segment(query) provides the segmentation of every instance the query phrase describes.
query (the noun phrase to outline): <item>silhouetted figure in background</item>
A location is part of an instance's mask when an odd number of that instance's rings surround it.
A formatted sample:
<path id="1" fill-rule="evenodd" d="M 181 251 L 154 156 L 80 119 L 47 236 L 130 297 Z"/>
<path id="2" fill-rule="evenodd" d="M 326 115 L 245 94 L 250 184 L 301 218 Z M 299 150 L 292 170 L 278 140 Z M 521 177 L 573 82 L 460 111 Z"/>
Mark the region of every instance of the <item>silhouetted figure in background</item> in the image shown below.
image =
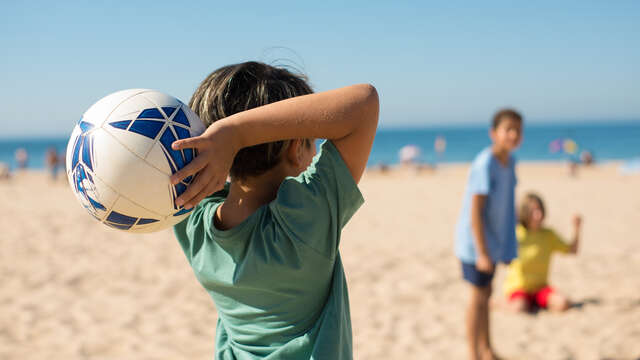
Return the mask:
<path id="1" fill-rule="evenodd" d="M 45 157 L 46 166 L 51 176 L 51 179 L 55 181 L 57 178 L 57 173 L 59 165 L 59 158 L 56 149 L 53 147 L 51 147 L 47 149 Z"/>
<path id="2" fill-rule="evenodd" d="M 434 142 L 434 149 L 436 153 L 436 161 L 439 162 L 443 159 L 447 144 L 445 137 L 441 135 L 437 136 Z"/>
<path id="3" fill-rule="evenodd" d="M 28 154 L 25 148 L 18 148 L 15 152 L 14 157 L 15 155 L 15 159 L 17 166 L 18 169 L 24 169 L 27 167 L 28 161 Z"/>
<path id="4" fill-rule="evenodd" d="M 594 158 L 592 153 L 588 150 L 583 150 L 580 155 L 580 159 L 582 164 L 588 166 L 593 164 L 594 162 Z"/>
<path id="5" fill-rule="evenodd" d="M 6 180 L 10 178 L 10 170 L 9 166 L 5 163 L 4 162 L 0 162 L 0 180 Z"/>

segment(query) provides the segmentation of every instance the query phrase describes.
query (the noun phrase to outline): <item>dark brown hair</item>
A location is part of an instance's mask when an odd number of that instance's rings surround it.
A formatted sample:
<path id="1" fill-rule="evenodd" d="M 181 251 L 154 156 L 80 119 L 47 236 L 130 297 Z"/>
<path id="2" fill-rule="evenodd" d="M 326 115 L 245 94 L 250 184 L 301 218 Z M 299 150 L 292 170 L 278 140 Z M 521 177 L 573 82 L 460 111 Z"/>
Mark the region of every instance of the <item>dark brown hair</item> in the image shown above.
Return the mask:
<path id="1" fill-rule="evenodd" d="M 530 206 L 531 202 L 536 202 L 540 208 L 544 218 L 545 214 L 545 208 L 544 203 L 540 196 L 534 193 L 528 193 L 522 202 L 518 216 L 520 224 L 526 228 L 527 228 L 527 224 L 531 214 L 531 210 Z"/>
<path id="2" fill-rule="evenodd" d="M 189 103 L 190 108 L 200 117 L 207 127 L 216 121 L 234 114 L 240 112 L 289 98 L 313 93 L 304 75 L 293 73 L 286 69 L 276 67 L 258 62 L 247 62 L 226 66 L 214 71 L 202 82 L 194 93 Z M 235 157 L 230 172 L 232 178 L 241 179 L 261 175 L 278 164 L 284 151 L 288 148 L 289 140 L 261 144 L 241 149 Z M 305 141 L 306 145 L 310 146 L 311 141 Z"/>
<path id="3" fill-rule="evenodd" d="M 522 123 L 522 117 L 520 113 L 513 109 L 506 108 L 498 111 L 495 114 L 492 121 L 492 129 L 496 129 L 504 119 L 511 119 L 515 120 L 520 123 Z"/>

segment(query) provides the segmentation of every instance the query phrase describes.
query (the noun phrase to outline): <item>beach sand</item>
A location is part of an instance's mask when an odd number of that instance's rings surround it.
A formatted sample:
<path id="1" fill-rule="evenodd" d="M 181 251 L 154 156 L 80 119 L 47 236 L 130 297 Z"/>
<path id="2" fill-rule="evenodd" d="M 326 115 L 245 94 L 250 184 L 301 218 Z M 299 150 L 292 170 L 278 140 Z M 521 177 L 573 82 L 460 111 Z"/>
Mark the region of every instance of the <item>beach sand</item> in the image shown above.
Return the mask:
<path id="1" fill-rule="evenodd" d="M 20 173 L 9 182 L 0 182 L 0 331 L 0 359 L 212 359 L 217 316 L 213 303 L 195 278 L 170 230 L 154 234 L 134 235 L 112 230 L 98 223 L 82 209 L 63 180 L 53 184 L 43 173 Z M 466 359 L 464 312 L 468 294 L 467 285 L 461 280 L 460 267 L 453 254 L 453 232 L 460 208 L 468 169 L 467 165 L 446 165 L 434 172 L 426 171 L 395 170 L 385 174 L 368 172 L 360 184 L 366 203 L 343 231 L 341 250 L 350 291 L 355 359 Z M 580 304 L 563 314 L 540 312 L 535 315 L 515 315 L 499 309 L 491 313 L 493 345 L 505 359 L 637 359 L 640 355 L 640 175 L 621 176 L 615 163 L 581 170 L 577 178 L 568 178 L 565 165 L 526 163 L 518 166 L 518 195 L 534 189 L 546 199 L 549 225 L 568 237 L 572 213 L 581 212 L 584 218 L 583 242 L 578 256 L 555 256 L 551 272 L 551 284 Z M 500 267 L 494 285 L 494 298 L 502 299 L 504 267 Z"/>

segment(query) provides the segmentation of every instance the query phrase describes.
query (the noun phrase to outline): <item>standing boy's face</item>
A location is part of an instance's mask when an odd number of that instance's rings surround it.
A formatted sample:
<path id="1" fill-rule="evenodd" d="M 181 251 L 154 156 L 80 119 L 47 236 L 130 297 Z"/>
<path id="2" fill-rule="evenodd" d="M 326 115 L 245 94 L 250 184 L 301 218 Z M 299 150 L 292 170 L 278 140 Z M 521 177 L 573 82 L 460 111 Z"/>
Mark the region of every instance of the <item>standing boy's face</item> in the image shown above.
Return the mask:
<path id="1" fill-rule="evenodd" d="M 496 128 L 490 131 L 490 136 L 495 145 L 496 145 L 502 149 L 509 151 L 513 151 L 520 145 L 522 138 L 522 123 L 512 118 L 502 118 L 501 120 Z"/>

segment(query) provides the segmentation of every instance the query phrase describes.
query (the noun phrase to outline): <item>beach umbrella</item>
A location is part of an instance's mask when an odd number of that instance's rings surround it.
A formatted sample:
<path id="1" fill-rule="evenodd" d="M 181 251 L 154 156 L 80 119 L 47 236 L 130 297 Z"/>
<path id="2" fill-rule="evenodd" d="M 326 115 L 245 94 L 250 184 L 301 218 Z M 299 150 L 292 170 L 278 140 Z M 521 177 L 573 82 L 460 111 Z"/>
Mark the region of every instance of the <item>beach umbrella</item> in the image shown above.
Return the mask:
<path id="1" fill-rule="evenodd" d="M 564 152 L 568 154 L 575 154 L 577 150 L 578 146 L 576 142 L 571 139 L 568 138 L 564 140 L 563 145 Z"/>
<path id="2" fill-rule="evenodd" d="M 563 146 L 563 139 L 555 139 L 549 143 L 549 151 L 552 153 L 556 153 L 562 150 Z"/>
<path id="3" fill-rule="evenodd" d="M 401 163 L 411 163 L 415 161 L 420 155 L 421 151 L 419 147 L 415 145 L 406 145 L 400 149 L 399 154 L 398 152 L 399 158 Z"/>

